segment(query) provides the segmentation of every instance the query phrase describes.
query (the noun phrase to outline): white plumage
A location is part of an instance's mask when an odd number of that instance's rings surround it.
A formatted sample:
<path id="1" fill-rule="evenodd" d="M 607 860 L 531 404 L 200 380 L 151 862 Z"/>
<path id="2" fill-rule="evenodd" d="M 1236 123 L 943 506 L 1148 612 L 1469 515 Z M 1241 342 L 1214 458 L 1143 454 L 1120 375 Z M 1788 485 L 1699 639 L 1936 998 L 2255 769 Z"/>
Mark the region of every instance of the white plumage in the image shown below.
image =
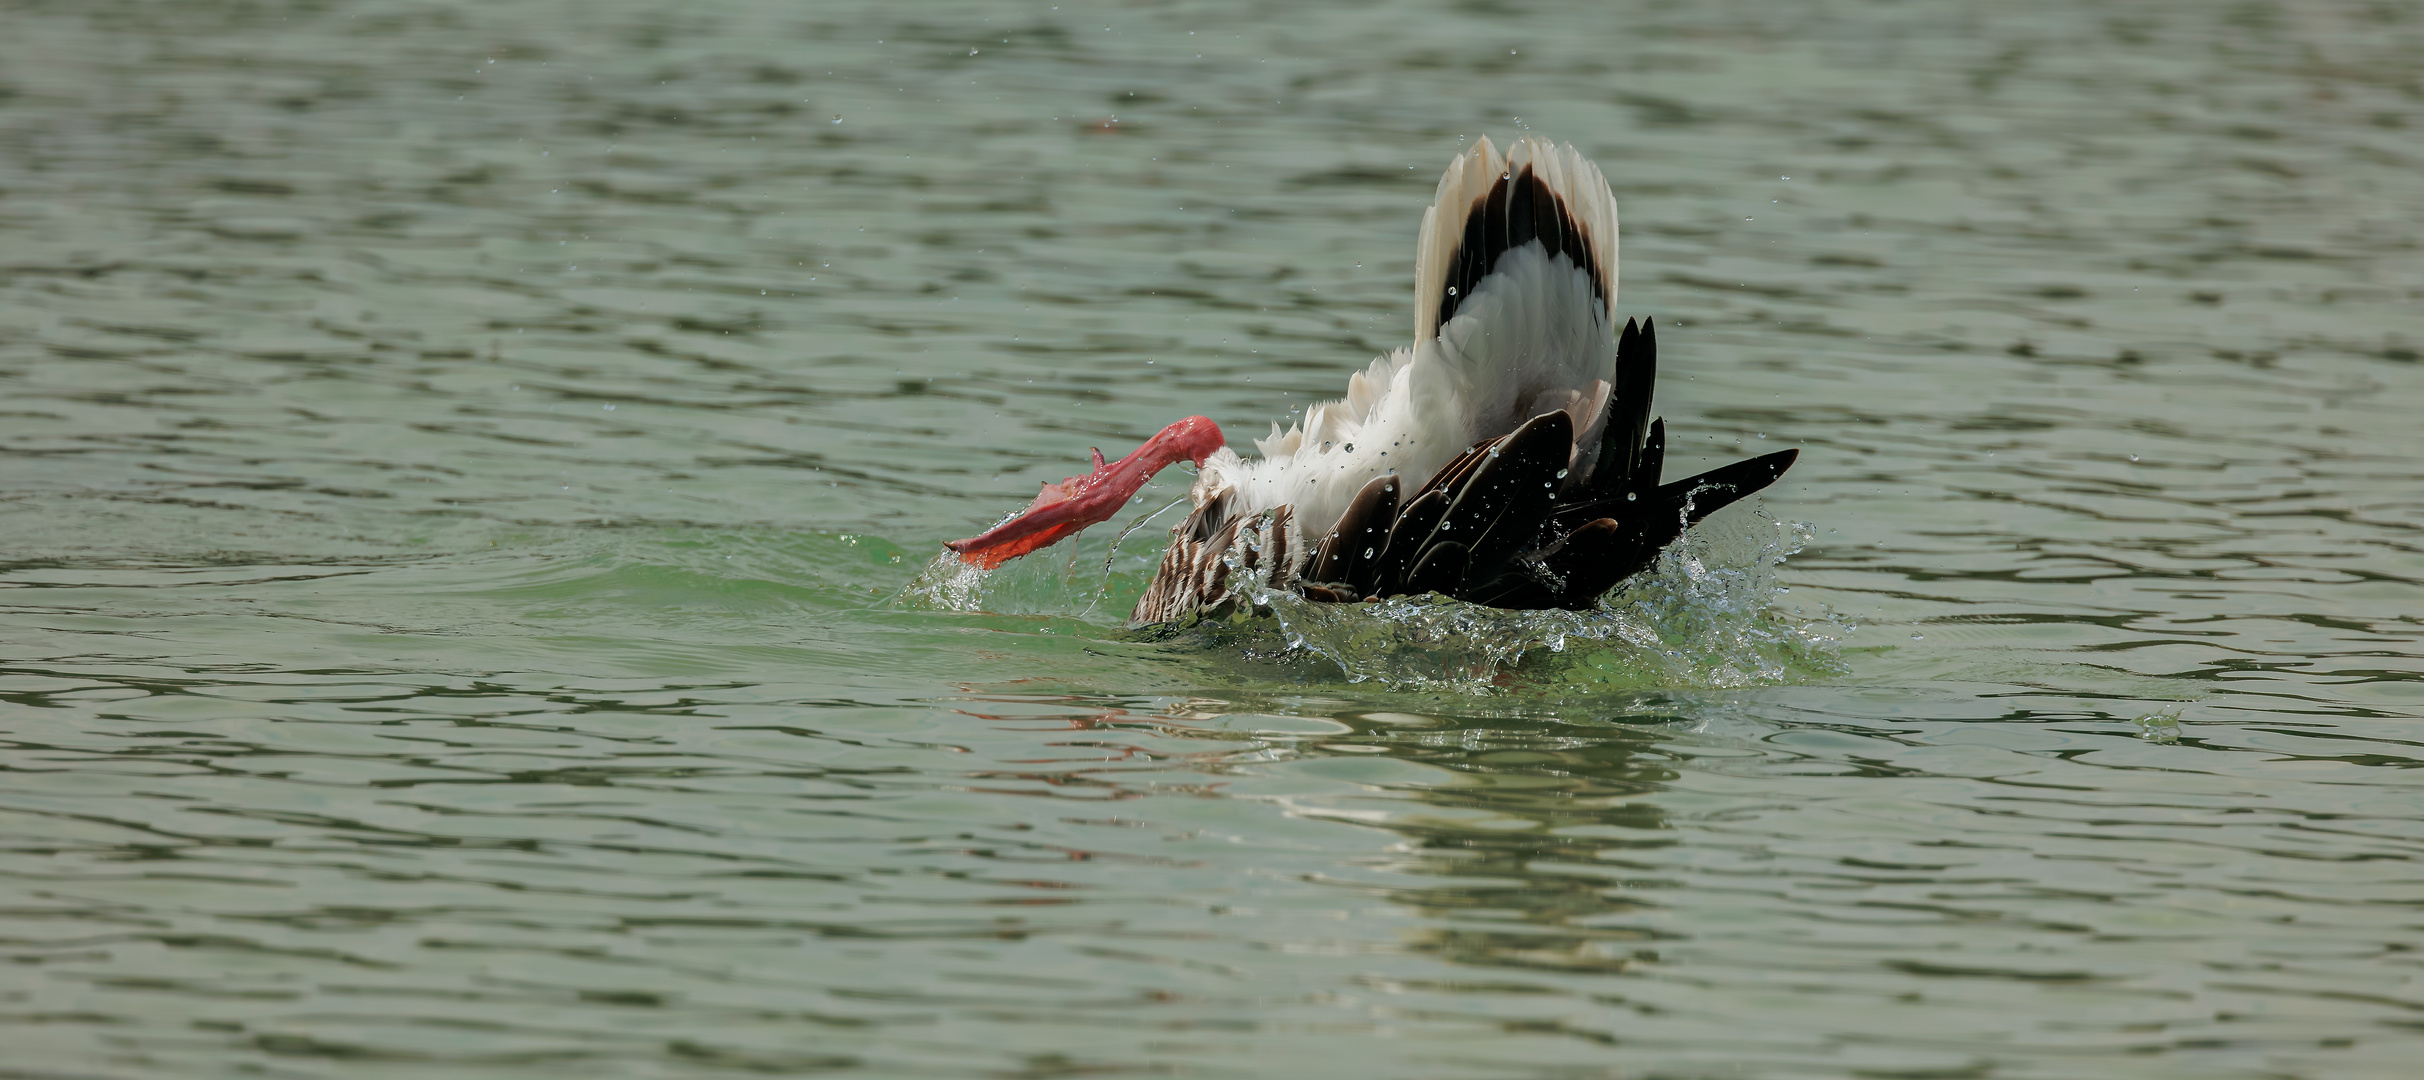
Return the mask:
<path id="1" fill-rule="evenodd" d="M 1565 410 L 1573 419 L 1578 459 L 1568 463 L 1576 481 L 1589 477 L 1616 370 L 1617 210 L 1600 170 L 1570 146 L 1527 136 L 1517 139 L 1502 156 L 1485 136 L 1447 168 L 1422 225 L 1416 269 L 1416 340 L 1350 377 L 1345 398 L 1309 407 L 1301 423 L 1255 442 L 1261 457 L 1250 462 L 1224 446 L 1205 460 L 1195 489 L 1198 506 L 1227 492 L 1231 515 L 1247 516 L 1289 505 L 1302 536 L 1319 537 L 1332 528 L 1358 491 L 1376 477 L 1394 471 L 1412 491 L 1479 439 L 1502 434 L 1543 411 Z M 1580 266 L 1569 254 L 1548 255 L 1540 244 L 1509 250 L 1467 296 L 1446 292 L 1473 207 L 1498 184 L 1528 168 L 1547 185 L 1582 232 L 1596 266 Z M 1443 327 L 1438 323 L 1441 296 L 1452 296 L 1455 312 Z"/>
<path id="2" fill-rule="evenodd" d="M 1212 419 L 1196 415 L 1174 423 L 1117 463 L 1097 459 L 1094 473 L 1045 487 L 1027 513 L 950 547 L 973 565 L 992 567 L 1111 517 L 1155 470 L 1182 459 L 1200 464 L 1191 513 L 1178 527 L 1131 619 L 1141 625 L 1234 608 L 1236 598 L 1288 591 L 1316 602 L 1369 601 L 1427 593 L 1506 608 L 1587 608 L 1621 580 L 1645 570 L 1692 522 L 1775 481 L 1798 453 L 1782 450 L 1673 482 L 1663 482 L 1664 427 L 1650 415 L 1658 360 L 1655 327 L 1647 319 L 1616 332 L 1617 222 L 1615 201 L 1600 171 L 1571 147 L 1526 136 L 1501 155 L 1486 138 L 1450 162 L 1417 242 L 1415 340 L 1350 377 L 1345 398 L 1312 406 L 1298 425 L 1256 441 L 1261 457 L 1248 461 L 1229 448 Z"/>

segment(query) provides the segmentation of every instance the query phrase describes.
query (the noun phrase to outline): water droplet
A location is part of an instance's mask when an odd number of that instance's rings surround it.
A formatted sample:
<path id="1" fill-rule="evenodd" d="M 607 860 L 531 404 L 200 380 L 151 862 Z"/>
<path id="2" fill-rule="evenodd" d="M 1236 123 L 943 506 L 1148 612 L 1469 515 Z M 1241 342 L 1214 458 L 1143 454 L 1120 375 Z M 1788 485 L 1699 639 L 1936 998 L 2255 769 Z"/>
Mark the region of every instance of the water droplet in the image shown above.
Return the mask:
<path id="1" fill-rule="evenodd" d="M 1629 491 L 1626 495 L 1626 501 L 1631 502 L 1636 500 L 1637 494 Z"/>
<path id="2" fill-rule="evenodd" d="M 1569 469 L 1559 469 L 1555 475 L 1559 479 L 1565 479 L 1569 474 Z"/>
<path id="3" fill-rule="evenodd" d="M 1454 286 L 1449 286 L 1446 291 L 1448 295 L 1453 296 L 1458 295 L 1458 289 Z"/>

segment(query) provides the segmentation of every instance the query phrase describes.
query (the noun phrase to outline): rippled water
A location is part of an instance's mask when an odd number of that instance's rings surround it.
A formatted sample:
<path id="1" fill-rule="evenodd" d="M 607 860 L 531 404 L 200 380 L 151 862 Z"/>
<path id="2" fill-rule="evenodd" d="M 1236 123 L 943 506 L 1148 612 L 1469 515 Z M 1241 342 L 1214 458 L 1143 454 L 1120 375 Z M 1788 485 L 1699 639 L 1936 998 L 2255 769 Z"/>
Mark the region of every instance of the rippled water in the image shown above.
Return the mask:
<path id="1" fill-rule="evenodd" d="M 1547 1077 L 2336 1077 L 2409 1075 L 2424 1040 L 2424 753 L 2424 364 L 2423 15 L 2397 3 L 1342 5 L 333 3 L 9 4 L 0 49 L 0 1077 L 787 1075 Z M 920 577 L 942 540 L 971 534 L 1084 462 L 1198 411 L 1243 439 L 1410 335 L 1411 238 L 1439 169 L 1470 136 L 1529 130 L 1573 140 L 1612 177 L 1626 220 L 1621 307 L 1659 318 L 1676 470 L 1794 445 L 1801 464 L 1590 620 L 1520 622 L 1408 601 L 1360 623 L 1312 609 L 1155 636 L 1121 629 L 1161 524 L 951 585 Z"/>

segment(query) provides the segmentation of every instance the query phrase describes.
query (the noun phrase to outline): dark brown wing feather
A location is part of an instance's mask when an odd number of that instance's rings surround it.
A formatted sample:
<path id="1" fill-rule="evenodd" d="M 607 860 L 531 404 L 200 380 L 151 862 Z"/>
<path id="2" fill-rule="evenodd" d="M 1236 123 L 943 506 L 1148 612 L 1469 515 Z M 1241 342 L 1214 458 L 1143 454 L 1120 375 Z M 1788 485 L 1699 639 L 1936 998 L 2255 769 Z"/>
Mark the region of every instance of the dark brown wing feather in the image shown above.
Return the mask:
<path id="1" fill-rule="evenodd" d="M 1619 339 L 1617 377 L 1593 475 L 1580 485 L 1565 484 L 1576 432 L 1564 411 L 1542 413 L 1504 436 L 1482 440 L 1453 460 L 1409 498 L 1394 475 L 1377 478 L 1360 491 L 1331 533 L 1302 558 L 1290 550 L 1285 509 L 1247 521 L 1229 518 L 1224 498 L 1200 508 L 1178 527 L 1161 568 L 1133 616 L 1139 623 L 1167 621 L 1224 600 L 1230 591 L 1228 551 L 1245 539 L 1238 565 L 1269 587 L 1292 587 L 1311 600 L 1350 601 L 1429 592 L 1506 609 L 1588 608 L 1612 587 L 1649 567 L 1692 523 L 1772 483 L 1794 463 L 1798 451 L 1784 450 L 1662 484 L 1665 426 L 1649 414 L 1657 359 L 1654 327 L 1645 320 L 1638 328 L 1629 321 Z"/>
<path id="2" fill-rule="evenodd" d="M 1329 535 L 1320 542 L 1305 574 L 1308 581 L 1341 583 L 1359 589 L 1358 596 L 1368 593 L 1375 578 L 1374 569 L 1397 515 L 1400 478 L 1394 473 L 1376 477 L 1360 490 Z"/>

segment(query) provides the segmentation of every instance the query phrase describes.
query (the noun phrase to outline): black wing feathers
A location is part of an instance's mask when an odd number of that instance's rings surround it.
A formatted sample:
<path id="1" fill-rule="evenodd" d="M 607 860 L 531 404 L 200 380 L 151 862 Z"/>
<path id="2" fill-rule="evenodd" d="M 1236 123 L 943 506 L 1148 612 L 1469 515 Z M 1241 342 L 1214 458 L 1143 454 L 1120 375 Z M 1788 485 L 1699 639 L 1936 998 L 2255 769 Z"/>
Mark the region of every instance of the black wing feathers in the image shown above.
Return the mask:
<path id="1" fill-rule="evenodd" d="M 1651 424 L 1649 413 L 1656 376 L 1656 344 L 1654 322 L 1636 323 L 1629 319 L 1619 335 L 1615 379 L 1594 474 L 1583 496 L 1605 498 L 1628 490 L 1643 468 L 1645 425 Z M 1656 466 L 1652 463 L 1649 468 L 1654 486 Z"/>
<path id="2" fill-rule="evenodd" d="M 1402 591 L 1416 594 L 1428 592 L 1454 593 L 1466 570 L 1468 562 L 1468 550 L 1465 545 L 1453 542 L 1439 542 L 1428 546 L 1407 577 Z"/>
<path id="3" fill-rule="evenodd" d="M 1387 545 L 1390 528 L 1398 516 L 1399 479 L 1394 473 L 1375 478 L 1360 490 L 1330 535 L 1319 544 L 1306 576 L 1310 581 L 1347 583 L 1367 593 L 1375 581 L 1380 553 Z"/>
<path id="4" fill-rule="evenodd" d="M 1616 383 L 1594 476 L 1562 504 L 1556 499 L 1574 450 L 1573 420 L 1563 411 L 1540 414 L 1505 436 L 1484 440 L 1451 461 L 1412 498 L 1405 498 L 1394 475 L 1378 478 L 1361 491 L 1313 558 L 1306 595 L 1321 600 L 1352 600 L 1432 592 L 1495 607 L 1585 609 L 1618 583 L 1648 568 L 1692 523 L 1776 481 L 1798 456 L 1792 449 L 1730 464 L 1673 483 L 1661 483 L 1665 442 L 1664 422 L 1648 416 L 1656 368 L 1655 328 L 1646 319 L 1637 327 L 1629 321 L 1619 339 Z M 1546 228 L 1543 217 L 1519 205 L 1524 214 L 1474 215 L 1499 235 Z"/>
<path id="5" fill-rule="evenodd" d="M 1481 588 L 1508 567 L 1518 555 L 1538 547 L 1558 489 L 1574 444 L 1571 417 L 1561 411 L 1540 414 L 1494 444 L 1488 456 L 1464 483 L 1439 530 L 1443 540 L 1451 522 L 1468 550 L 1467 566 L 1457 594 Z"/>
<path id="6" fill-rule="evenodd" d="M 1696 523 L 1717 510 L 1770 485 L 1784 473 L 1797 458 L 1798 449 L 1788 449 L 1720 467 L 1658 488 L 1653 503 L 1675 507 L 1687 524 Z"/>
<path id="7" fill-rule="evenodd" d="M 1659 478 L 1663 469 L 1664 428 L 1662 418 L 1651 422 L 1648 438 L 1644 441 L 1634 467 L 1632 479 L 1625 484 L 1625 490 L 1642 496 L 1659 486 Z"/>
<path id="8" fill-rule="evenodd" d="M 1389 531 L 1388 543 L 1378 561 L 1371 595 L 1394 595 L 1403 589 L 1398 587 L 1414 567 L 1422 545 L 1427 541 L 1441 517 L 1446 513 L 1450 502 L 1448 493 L 1431 487 L 1409 502 Z"/>

